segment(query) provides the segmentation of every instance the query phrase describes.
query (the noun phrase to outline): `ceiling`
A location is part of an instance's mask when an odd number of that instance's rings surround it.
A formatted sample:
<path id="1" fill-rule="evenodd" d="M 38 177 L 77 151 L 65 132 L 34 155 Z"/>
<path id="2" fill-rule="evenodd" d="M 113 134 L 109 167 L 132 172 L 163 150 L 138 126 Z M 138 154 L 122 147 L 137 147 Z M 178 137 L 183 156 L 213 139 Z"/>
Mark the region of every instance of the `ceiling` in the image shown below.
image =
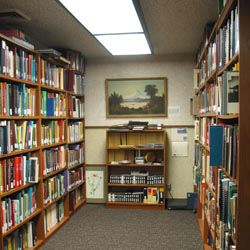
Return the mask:
<path id="1" fill-rule="evenodd" d="M 0 12 L 7 10 L 15 10 L 29 18 L 22 20 L 15 17 L 0 18 L 0 27 L 8 26 L 9 27 L 18 27 L 23 30 L 26 35 L 35 46 L 36 49 L 45 48 L 70 48 L 81 52 L 87 59 L 102 58 L 112 58 L 111 54 L 65 9 L 57 0 L 0 0 Z M 206 23 L 213 21 L 217 19 L 217 0 L 139 0 L 152 45 L 154 56 L 163 56 L 171 54 L 195 54 L 203 38 L 204 30 Z"/>

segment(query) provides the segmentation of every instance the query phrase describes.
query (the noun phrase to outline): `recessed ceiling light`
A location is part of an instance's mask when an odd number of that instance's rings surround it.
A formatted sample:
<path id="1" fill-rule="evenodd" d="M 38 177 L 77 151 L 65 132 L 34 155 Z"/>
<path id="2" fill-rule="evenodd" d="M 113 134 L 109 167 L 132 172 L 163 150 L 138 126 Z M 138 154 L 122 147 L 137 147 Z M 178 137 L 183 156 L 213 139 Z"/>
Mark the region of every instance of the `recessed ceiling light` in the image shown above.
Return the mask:
<path id="1" fill-rule="evenodd" d="M 135 8 L 134 4 L 132 0 L 67 0 L 59 0 L 71 13 L 98 41 L 102 43 L 105 48 L 113 55 L 151 54 L 151 51 Z"/>

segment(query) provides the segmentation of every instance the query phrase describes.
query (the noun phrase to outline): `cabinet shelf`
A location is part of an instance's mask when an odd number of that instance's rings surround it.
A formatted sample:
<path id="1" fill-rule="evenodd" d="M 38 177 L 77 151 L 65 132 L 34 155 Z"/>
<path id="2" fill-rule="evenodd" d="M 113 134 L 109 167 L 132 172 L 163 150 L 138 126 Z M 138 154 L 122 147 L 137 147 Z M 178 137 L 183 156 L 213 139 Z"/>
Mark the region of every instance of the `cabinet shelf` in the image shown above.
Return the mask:
<path id="1" fill-rule="evenodd" d="M 126 208 L 137 208 L 146 209 L 165 208 L 165 194 L 166 172 L 166 132 L 163 130 L 136 131 L 126 130 L 108 130 L 106 136 L 106 188 L 106 193 L 107 207 L 122 208 L 122 204 Z"/>

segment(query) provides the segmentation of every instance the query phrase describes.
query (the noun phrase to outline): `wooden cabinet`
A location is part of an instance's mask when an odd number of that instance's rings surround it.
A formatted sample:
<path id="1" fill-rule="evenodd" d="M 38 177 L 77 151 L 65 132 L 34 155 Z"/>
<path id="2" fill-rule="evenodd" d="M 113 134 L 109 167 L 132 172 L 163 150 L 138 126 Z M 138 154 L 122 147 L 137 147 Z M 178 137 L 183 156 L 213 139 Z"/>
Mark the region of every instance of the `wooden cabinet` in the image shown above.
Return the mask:
<path id="1" fill-rule="evenodd" d="M 0 249 L 10 248 L 15 249 L 37 249 L 57 230 L 67 221 L 77 208 L 84 204 L 86 200 L 85 193 L 84 125 L 84 98 L 83 85 L 81 91 L 77 88 L 70 89 L 69 86 L 76 86 L 66 75 L 70 68 L 69 62 L 56 58 L 49 58 L 4 36 L 0 35 L 1 50 L 0 71 L 0 190 L 1 211 L 0 222 L 2 226 L 0 234 Z"/>
<path id="2" fill-rule="evenodd" d="M 195 188 L 199 194 L 197 214 L 201 232 L 204 249 L 246 249 L 250 242 L 246 220 L 250 214 L 248 207 L 250 203 L 247 186 L 249 174 L 249 146 L 248 126 L 249 122 L 248 108 L 249 104 L 249 73 L 248 69 L 250 61 L 248 44 L 249 40 L 247 24 L 250 20 L 248 13 L 250 9 L 250 2 L 228 0 L 223 4 L 221 0 L 221 12 L 211 31 L 208 35 L 198 56 L 198 88 L 196 93 L 200 100 L 199 114 L 196 118 L 195 123 L 196 138 L 195 145 L 195 161 L 194 172 Z"/>
<path id="3" fill-rule="evenodd" d="M 147 209 L 165 209 L 165 194 L 166 172 L 166 134 L 164 130 L 146 130 L 142 131 L 124 130 L 108 130 L 106 137 L 106 199 L 107 201 L 106 206 L 112 208 L 124 208 Z"/>

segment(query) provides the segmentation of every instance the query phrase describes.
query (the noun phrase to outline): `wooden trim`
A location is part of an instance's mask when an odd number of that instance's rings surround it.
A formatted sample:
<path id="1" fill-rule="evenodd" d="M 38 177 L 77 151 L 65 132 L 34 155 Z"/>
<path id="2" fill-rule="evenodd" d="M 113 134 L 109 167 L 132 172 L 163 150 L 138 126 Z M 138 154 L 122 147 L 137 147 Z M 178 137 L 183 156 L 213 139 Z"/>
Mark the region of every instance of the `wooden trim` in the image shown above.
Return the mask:
<path id="1" fill-rule="evenodd" d="M 163 128 L 184 128 L 182 127 L 189 128 L 194 128 L 194 125 L 163 125 Z M 85 126 L 85 130 L 88 129 L 108 129 L 112 127 L 113 126 Z"/>

